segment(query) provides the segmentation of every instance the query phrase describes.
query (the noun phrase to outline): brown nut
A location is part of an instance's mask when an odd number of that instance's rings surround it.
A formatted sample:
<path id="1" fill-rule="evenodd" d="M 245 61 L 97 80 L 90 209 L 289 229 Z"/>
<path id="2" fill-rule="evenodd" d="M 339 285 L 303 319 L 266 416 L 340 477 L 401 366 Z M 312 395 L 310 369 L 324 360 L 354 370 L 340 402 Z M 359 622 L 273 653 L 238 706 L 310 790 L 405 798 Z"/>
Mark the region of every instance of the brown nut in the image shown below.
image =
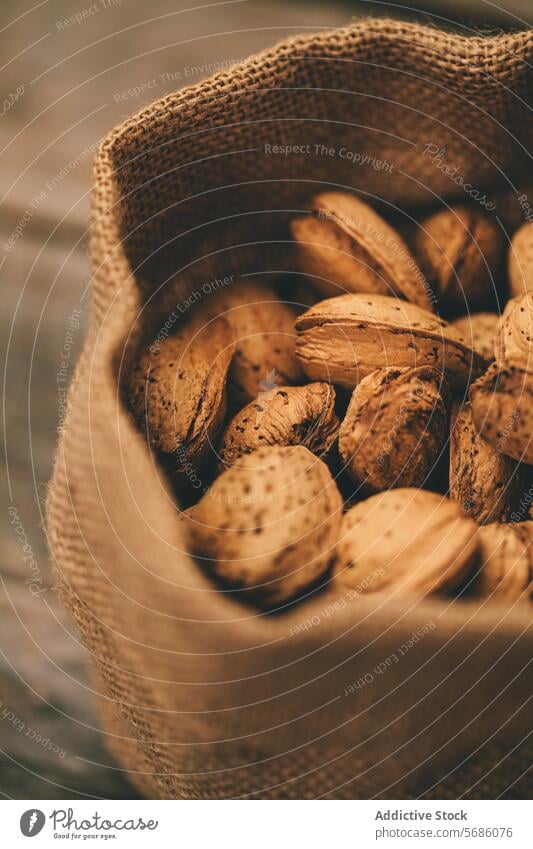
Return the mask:
<path id="1" fill-rule="evenodd" d="M 434 213 L 421 221 L 413 242 L 415 256 L 430 284 L 438 294 L 441 311 L 462 312 L 480 307 L 490 300 L 494 290 L 494 278 L 504 251 L 503 235 L 495 222 L 481 211 L 458 205 Z"/>
<path id="2" fill-rule="evenodd" d="M 480 562 L 474 585 L 475 591 L 478 595 L 496 600 L 515 601 L 519 599 L 530 602 L 533 570 L 533 522 L 528 522 L 503 524 L 493 523 L 479 529 Z"/>
<path id="3" fill-rule="evenodd" d="M 533 290 L 520 296 L 509 300 L 500 319 L 494 345 L 495 360 L 503 368 L 511 366 L 517 367 L 527 371 L 533 372 Z"/>
<path id="4" fill-rule="evenodd" d="M 458 503 L 465 514 L 470 516 L 481 524 L 508 520 L 520 500 L 521 480 L 517 463 L 510 458 L 498 451 L 478 434 L 473 422 L 470 404 L 453 404 L 450 440 L 450 497 Z"/>
<path id="5" fill-rule="evenodd" d="M 363 379 L 354 391 L 339 433 L 339 453 L 350 474 L 358 483 L 375 492 L 395 487 L 422 486 L 432 469 L 447 439 L 449 394 L 447 386 L 442 384 L 442 375 L 430 368 L 422 366 L 417 368 L 391 368 L 378 370 Z"/>
<path id="6" fill-rule="evenodd" d="M 427 309 L 431 309 L 425 280 L 402 237 L 370 206 L 354 195 L 338 192 L 325 192 L 313 198 L 311 213 L 294 220 L 291 224 L 292 235 L 296 243 L 300 266 L 317 290 L 327 296 L 339 295 L 345 292 L 396 295 Z"/>
<path id="7" fill-rule="evenodd" d="M 266 606 L 282 603 L 301 593 L 323 575 L 329 565 L 338 537 L 342 505 L 340 494 L 326 465 L 303 446 L 284 447 L 272 446 L 243 456 L 236 465 L 223 473 L 189 514 L 189 538 L 193 553 L 207 559 L 214 574 L 230 586 L 242 589 Z"/>
<path id="8" fill-rule="evenodd" d="M 525 221 L 512 238 L 508 258 L 508 271 L 510 294 L 514 296 L 521 296 L 524 292 L 533 290 L 533 221 Z"/>
<path id="9" fill-rule="evenodd" d="M 499 370 L 495 362 L 470 388 L 470 398 L 473 421 L 479 434 L 497 450 L 518 461 L 533 464 L 533 375 L 516 368 L 512 368 Z"/>
<path id="10" fill-rule="evenodd" d="M 233 334 L 227 321 L 219 317 L 206 324 L 193 320 L 179 327 L 176 333 L 160 342 L 156 342 L 142 352 L 129 377 L 127 388 L 131 407 L 140 427 L 146 431 L 149 442 L 159 451 L 173 455 L 177 472 L 189 463 L 200 464 L 204 461 L 224 419 L 226 408 L 226 377 L 234 349 Z"/>
<path id="11" fill-rule="evenodd" d="M 510 236 L 514 234 L 524 223 L 524 217 L 525 207 L 522 207 L 521 202 L 529 196 L 533 196 L 533 185 L 529 173 L 525 178 L 521 175 L 519 185 L 511 188 L 497 190 L 490 193 L 489 197 L 492 204 L 492 208 L 496 210 L 497 215 L 504 232 Z"/>
<path id="12" fill-rule="evenodd" d="M 391 490 L 377 494 L 353 507 L 343 516 L 339 537 L 333 580 L 339 587 L 351 590 L 386 591 L 394 595 L 421 597 L 436 592 L 447 592 L 457 587 L 469 572 L 477 553 L 477 526 L 474 521 L 464 516 L 455 502 L 427 490 L 406 488 Z"/>
<path id="13" fill-rule="evenodd" d="M 280 385 L 294 384 L 301 381 L 302 373 L 294 354 L 295 335 L 294 328 L 295 313 L 291 307 L 280 300 L 275 290 L 267 284 L 249 279 L 232 284 L 209 296 L 200 308 L 200 314 L 207 320 L 214 315 L 222 315 L 232 327 L 235 340 L 235 353 L 229 373 L 228 389 L 233 405 L 239 407 L 256 399 L 261 393 Z"/>
<path id="14" fill-rule="evenodd" d="M 494 341 L 498 328 L 500 317 L 497 313 L 485 312 L 480 312 L 467 315 L 453 321 L 451 324 L 461 336 L 467 345 L 472 348 L 489 364 L 494 358 Z"/>
<path id="15" fill-rule="evenodd" d="M 297 333 L 296 353 L 306 374 L 313 380 L 326 380 L 352 390 L 365 376 L 378 369 L 393 366 L 400 368 L 426 365 L 444 372 L 451 386 L 462 388 L 481 373 L 486 365 L 483 359 L 468 347 L 453 327 L 426 310 L 396 298 L 374 295 L 358 295 L 350 294 L 322 301 L 297 318 L 295 325 Z"/>
<path id="16" fill-rule="evenodd" d="M 300 387 L 280 387 L 262 395 L 258 400 L 247 405 L 233 418 L 222 437 L 219 452 L 222 462 L 229 467 L 243 455 L 269 445 L 303 445 L 319 456 L 327 454 L 337 437 L 339 424 L 335 411 L 335 389 L 327 383 L 311 383 Z"/>

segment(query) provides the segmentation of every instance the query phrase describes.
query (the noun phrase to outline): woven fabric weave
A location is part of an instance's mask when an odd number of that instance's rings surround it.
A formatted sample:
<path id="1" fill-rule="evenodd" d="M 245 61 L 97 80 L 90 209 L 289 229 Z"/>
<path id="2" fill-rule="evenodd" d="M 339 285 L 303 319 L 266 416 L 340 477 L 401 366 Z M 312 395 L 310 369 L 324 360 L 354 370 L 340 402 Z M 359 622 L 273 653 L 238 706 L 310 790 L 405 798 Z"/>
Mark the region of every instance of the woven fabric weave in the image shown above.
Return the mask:
<path id="1" fill-rule="evenodd" d="M 95 687 L 111 749 L 142 793 L 154 798 L 217 798 L 236 797 L 329 798 L 498 796 L 524 787 L 530 684 L 525 671 L 531 655 L 531 618 L 522 611 L 459 601 L 426 601 L 412 606 L 368 594 L 349 606 L 330 590 L 278 616 L 259 615 L 231 595 L 219 591 L 184 551 L 173 495 L 123 403 L 119 383 L 141 338 L 153 336 L 176 303 L 214 277 L 273 271 L 289 263 L 287 218 L 322 186 L 351 189 L 393 216 L 397 207 L 423 208 L 439 198 L 464 198 L 465 189 L 428 155 L 428 145 L 439 145 L 441 160 L 479 191 L 514 189 L 527 170 L 533 132 L 531 115 L 533 33 L 465 38 L 425 27 L 389 21 L 366 20 L 344 29 L 290 39 L 226 72 L 159 100 L 110 133 L 97 155 L 93 172 L 91 253 L 93 272 L 91 322 L 70 395 L 48 500 L 48 533 L 62 595 L 95 665 Z M 313 155 L 278 155 L 268 145 L 319 145 Z M 341 148 L 389 163 L 391 168 L 364 166 L 339 154 Z M 411 641 L 400 662 L 386 663 Z"/>

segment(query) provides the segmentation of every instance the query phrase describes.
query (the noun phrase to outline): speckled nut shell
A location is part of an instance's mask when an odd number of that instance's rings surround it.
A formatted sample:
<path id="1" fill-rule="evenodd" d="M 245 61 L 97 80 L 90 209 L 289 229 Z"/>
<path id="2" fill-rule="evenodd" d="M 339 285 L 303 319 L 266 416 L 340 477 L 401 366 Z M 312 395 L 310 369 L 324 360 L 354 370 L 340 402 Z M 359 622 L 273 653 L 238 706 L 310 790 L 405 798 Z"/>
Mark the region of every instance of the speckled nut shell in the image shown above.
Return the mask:
<path id="1" fill-rule="evenodd" d="M 533 375 L 516 368 L 512 368 L 499 370 L 496 362 L 470 387 L 470 396 L 473 421 L 479 434 L 497 450 L 519 461 L 533 465 Z"/>
<path id="2" fill-rule="evenodd" d="M 267 284 L 250 279 L 246 279 L 227 286 L 208 296 L 201 306 L 198 314 L 206 320 L 214 315 L 223 316 L 231 326 L 235 340 L 235 353 L 229 373 L 228 390 L 233 407 L 240 407 L 256 399 L 261 393 L 278 385 L 290 385 L 301 381 L 302 373 L 294 354 L 295 334 L 294 328 L 295 310 L 280 300 L 276 290 Z"/>
<path id="3" fill-rule="evenodd" d="M 310 213 L 292 221 L 291 229 L 296 245 L 300 267 L 309 278 L 316 289 L 326 296 L 336 296 L 345 292 L 396 295 L 427 309 L 431 307 L 424 278 L 402 237 L 379 215 L 367 204 L 356 196 L 346 193 L 327 192 L 314 197 Z"/>
<path id="4" fill-rule="evenodd" d="M 510 292 L 512 296 L 521 296 L 524 292 L 533 290 L 533 222 L 527 221 L 517 230 L 512 239 L 508 256 L 508 275 Z"/>
<path id="5" fill-rule="evenodd" d="M 471 413 L 470 405 L 455 403 L 452 410 L 450 441 L 450 497 L 458 503 L 465 514 L 470 516 L 481 524 L 508 520 L 520 499 L 521 489 L 521 478 L 518 465 L 515 461 L 498 451 L 481 437 L 475 428 Z"/>
<path id="6" fill-rule="evenodd" d="M 335 389 L 328 383 L 311 383 L 301 387 L 281 387 L 262 394 L 260 398 L 243 408 L 232 420 L 223 434 L 219 449 L 220 458 L 224 465 L 231 466 L 242 456 L 267 445 L 303 445 L 319 456 L 326 455 L 337 438 L 339 423 L 334 407 L 335 401 Z"/>
<path id="7" fill-rule="evenodd" d="M 352 390 L 366 376 L 380 368 L 429 366 L 444 372 L 452 387 L 463 387 L 482 372 L 486 365 L 485 361 L 466 344 L 453 327 L 433 314 L 414 305 L 396 298 L 374 295 L 358 295 L 350 294 L 322 301 L 297 318 L 295 325 L 297 333 L 296 353 L 306 374 L 313 380 L 326 380 Z"/>
<path id="8" fill-rule="evenodd" d="M 344 514 L 341 526 L 333 577 L 334 586 L 348 590 L 385 591 L 390 595 L 420 597 L 433 593 L 452 591 L 463 581 L 475 560 L 477 549 L 477 526 L 474 521 L 464 516 L 456 503 L 440 495 L 424 490 L 407 488 L 391 490 L 377 494 L 353 507 Z"/>
<path id="9" fill-rule="evenodd" d="M 438 292 L 438 307 L 440 311 L 470 311 L 483 306 L 491 297 L 498 282 L 496 278 L 504 251 L 504 238 L 496 222 L 479 210 L 459 205 L 439 211 L 422 220 L 413 240 L 414 253 L 431 286 Z"/>
<path id="10" fill-rule="evenodd" d="M 499 601 L 514 602 L 520 599 L 530 603 L 533 572 L 533 522 L 528 522 L 503 524 L 493 523 L 478 529 L 480 558 L 474 586 L 475 591 L 478 595 Z"/>
<path id="11" fill-rule="evenodd" d="M 205 565 L 222 581 L 231 587 L 242 589 L 260 604 L 268 607 L 288 601 L 316 582 L 328 568 L 337 542 L 341 516 L 342 499 L 326 465 L 303 446 L 280 447 L 272 446 L 243 456 L 235 467 L 230 468 L 217 478 L 208 492 L 189 514 L 189 538 L 193 553 L 205 560 Z"/>
<path id="12" fill-rule="evenodd" d="M 467 315 L 455 320 L 451 323 L 467 345 L 472 348 L 489 364 L 494 358 L 494 342 L 498 327 L 500 317 L 497 313 L 487 312 L 481 312 Z"/>

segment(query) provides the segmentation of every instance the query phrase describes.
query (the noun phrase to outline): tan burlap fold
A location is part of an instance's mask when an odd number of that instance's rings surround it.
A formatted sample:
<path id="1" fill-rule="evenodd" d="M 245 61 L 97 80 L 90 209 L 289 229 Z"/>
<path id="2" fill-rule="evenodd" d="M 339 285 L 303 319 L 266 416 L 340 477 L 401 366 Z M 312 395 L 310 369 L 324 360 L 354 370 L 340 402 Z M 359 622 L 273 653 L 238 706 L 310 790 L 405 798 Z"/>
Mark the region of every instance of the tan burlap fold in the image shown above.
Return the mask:
<path id="1" fill-rule="evenodd" d="M 525 674 L 532 646 L 529 612 L 461 601 L 428 601 L 415 606 L 369 593 L 347 604 L 332 590 L 276 616 L 260 615 L 231 595 L 220 592 L 183 549 L 173 494 L 121 401 L 119 378 L 142 334 L 156 335 L 170 309 L 216 278 L 287 268 L 287 216 L 323 185 L 353 189 L 394 216 L 395 206 L 419 208 L 440 197 L 468 199 L 458 176 L 480 194 L 498 187 L 512 192 L 527 172 L 531 142 L 532 33 L 468 39 L 421 26 L 369 19 L 345 29 L 290 39 L 228 71 L 157 101 L 108 135 L 95 161 L 92 203 L 92 314 L 58 450 L 48 506 L 48 531 L 63 596 L 94 662 L 101 712 L 114 754 L 142 792 L 151 797 L 333 797 L 494 796 L 526 792 L 523 776 L 532 754 L 524 747 L 531 682 Z M 284 155 L 272 145 L 312 145 L 308 153 Z"/>

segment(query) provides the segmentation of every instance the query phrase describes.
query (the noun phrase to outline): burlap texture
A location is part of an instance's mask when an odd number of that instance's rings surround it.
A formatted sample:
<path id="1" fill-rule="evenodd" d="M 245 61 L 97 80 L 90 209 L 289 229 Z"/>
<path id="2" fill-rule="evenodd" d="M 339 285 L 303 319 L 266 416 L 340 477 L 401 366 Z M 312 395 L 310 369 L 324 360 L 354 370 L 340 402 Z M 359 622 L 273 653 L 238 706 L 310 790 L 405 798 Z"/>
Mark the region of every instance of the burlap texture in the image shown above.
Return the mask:
<path id="1" fill-rule="evenodd" d="M 430 601 L 414 606 L 370 594 L 345 607 L 331 590 L 279 616 L 259 615 L 227 593 L 219 592 L 183 549 L 173 496 L 121 400 L 119 380 L 142 334 L 156 334 L 166 313 L 189 292 L 215 277 L 287 267 L 287 216 L 323 185 L 353 189 L 394 214 L 395 205 L 421 207 L 439 196 L 464 198 L 464 190 L 428 158 L 425 146 L 433 142 L 446 150 L 445 160 L 476 188 L 512 188 L 527 169 L 532 130 L 528 107 L 532 84 L 533 34 L 467 39 L 416 25 L 370 20 L 340 30 L 287 40 L 225 73 L 159 100 L 111 132 L 95 161 L 92 203 L 92 312 L 89 331 L 71 390 L 68 413 L 58 449 L 48 505 L 49 538 L 63 596 L 96 667 L 95 680 L 110 745 L 136 785 L 150 797 L 331 797 L 495 796 L 515 790 L 531 755 L 522 744 L 529 727 L 526 703 L 531 689 L 525 670 L 531 654 L 530 616 L 517 610 L 463 602 Z M 335 148 L 335 153 L 283 156 L 265 152 L 265 145 L 308 144 Z M 392 171 L 358 165 L 337 154 L 342 147 L 390 162 Z M 424 635 L 403 653 L 401 649 L 417 630 Z"/>

